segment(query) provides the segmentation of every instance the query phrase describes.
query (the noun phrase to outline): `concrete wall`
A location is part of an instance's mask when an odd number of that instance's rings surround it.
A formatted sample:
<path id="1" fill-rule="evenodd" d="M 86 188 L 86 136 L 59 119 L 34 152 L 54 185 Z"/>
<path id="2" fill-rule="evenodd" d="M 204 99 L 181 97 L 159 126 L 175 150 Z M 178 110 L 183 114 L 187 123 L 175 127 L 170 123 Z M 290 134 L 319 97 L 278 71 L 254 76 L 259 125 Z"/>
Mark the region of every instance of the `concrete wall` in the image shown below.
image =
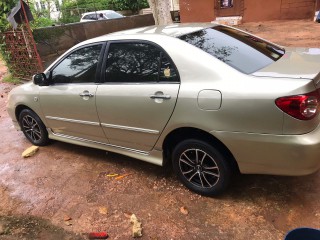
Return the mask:
<path id="1" fill-rule="evenodd" d="M 282 0 L 281 9 L 281 19 L 301 19 L 308 18 L 313 19 L 314 14 L 315 10 L 316 0 Z"/>
<path id="2" fill-rule="evenodd" d="M 129 17 L 118 19 L 103 20 L 88 22 L 69 24 L 62 26 L 56 26 L 44 28 L 35 29 L 33 33 L 37 46 L 38 51 L 41 58 L 44 62 L 44 65 L 47 66 L 55 59 L 67 50 L 78 43 L 88 39 L 92 38 L 113 32 L 134 28 L 146 26 L 154 25 L 154 20 L 152 14 L 147 14 L 145 15 L 129 16 Z"/>
<path id="3" fill-rule="evenodd" d="M 196 0 L 198 1 L 192 0 L 180 0 L 180 18 L 181 22 L 209 22 L 215 20 L 214 11 L 214 6 L 215 0 Z"/>
<path id="4" fill-rule="evenodd" d="M 244 0 L 243 9 L 239 11 L 242 12 L 243 22 L 262 21 L 276 20 L 285 19 L 312 19 L 314 15 L 315 8 L 317 0 Z M 215 20 L 215 4 L 218 4 L 218 1 L 214 0 L 200 0 L 196 1 L 192 0 L 180 0 L 180 8 L 181 22 L 206 22 L 210 21 Z M 236 1 L 241 1 L 239 0 L 233 0 Z"/>
<path id="5" fill-rule="evenodd" d="M 273 20 L 277 20 L 282 19 L 280 20 L 295 19 L 308 19 L 306 18 L 312 19 L 314 15 L 316 0 L 271 0 L 265 1 L 259 0 L 245 0 L 243 22 L 264 21 Z"/>
<path id="6" fill-rule="evenodd" d="M 266 1 L 262 0 L 244 0 L 244 5 L 243 22 L 264 21 L 280 19 L 281 14 L 281 0 L 270 0 Z"/>

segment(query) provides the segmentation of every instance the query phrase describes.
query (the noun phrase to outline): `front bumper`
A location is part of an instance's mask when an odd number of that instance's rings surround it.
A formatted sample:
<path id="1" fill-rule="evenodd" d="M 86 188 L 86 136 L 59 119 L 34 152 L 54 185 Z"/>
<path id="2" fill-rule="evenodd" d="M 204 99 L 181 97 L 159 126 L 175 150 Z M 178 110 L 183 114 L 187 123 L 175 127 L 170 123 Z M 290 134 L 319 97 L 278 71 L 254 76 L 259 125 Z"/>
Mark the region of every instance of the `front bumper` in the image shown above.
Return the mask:
<path id="1" fill-rule="evenodd" d="M 10 95 L 9 93 L 8 101 L 6 107 L 9 117 L 11 118 L 14 126 L 16 130 L 21 130 L 20 126 L 16 118 L 15 113 L 15 107 L 10 100 Z"/>
<path id="2" fill-rule="evenodd" d="M 300 135 L 275 135 L 265 134 L 243 133 L 212 131 L 211 133 L 227 146 L 235 158 L 238 164 L 241 173 L 254 174 L 269 174 L 294 176 L 307 175 L 316 172 L 320 167 L 320 125 L 315 130 L 309 133 Z"/>

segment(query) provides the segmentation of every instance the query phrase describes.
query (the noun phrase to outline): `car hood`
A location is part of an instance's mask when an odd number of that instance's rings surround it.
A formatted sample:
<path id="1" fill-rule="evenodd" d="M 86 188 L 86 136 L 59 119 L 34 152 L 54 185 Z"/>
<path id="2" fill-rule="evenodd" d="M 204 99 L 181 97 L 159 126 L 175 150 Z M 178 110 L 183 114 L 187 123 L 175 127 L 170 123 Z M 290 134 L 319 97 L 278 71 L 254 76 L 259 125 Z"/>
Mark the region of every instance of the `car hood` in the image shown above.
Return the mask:
<path id="1" fill-rule="evenodd" d="M 320 70 L 320 48 L 285 48 L 286 52 L 280 59 L 268 66 L 251 74 L 254 76 L 263 77 L 279 77 L 301 79 L 315 79 L 318 74 L 319 74 Z"/>

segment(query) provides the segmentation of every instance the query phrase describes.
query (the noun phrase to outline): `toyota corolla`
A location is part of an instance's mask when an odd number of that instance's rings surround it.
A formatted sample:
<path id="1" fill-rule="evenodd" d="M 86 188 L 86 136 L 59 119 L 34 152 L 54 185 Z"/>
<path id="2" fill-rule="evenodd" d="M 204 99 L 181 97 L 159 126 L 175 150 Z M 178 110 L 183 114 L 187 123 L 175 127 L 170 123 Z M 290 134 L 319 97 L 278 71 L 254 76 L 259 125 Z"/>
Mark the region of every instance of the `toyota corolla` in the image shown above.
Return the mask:
<path id="1" fill-rule="evenodd" d="M 21 85 L 10 92 L 8 103 L 8 111 L 16 128 L 21 130 L 32 144 L 42 146 L 48 144 L 50 139 L 111 151 L 162 166 L 167 162 L 172 163 L 175 172 L 184 185 L 193 191 L 205 195 L 215 195 L 222 192 L 228 185 L 237 171 L 249 174 L 305 175 L 317 171 L 320 166 L 320 128 L 319 124 L 320 80 L 320 49 L 298 48 L 285 48 L 240 30 L 226 26 L 206 23 L 202 24 L 185 24 L 166 26 L 153 26 L 114 33 L 82 42 L 69 50 L 48 67 L 44 72 L 35 75 L 32 82 Z"/>

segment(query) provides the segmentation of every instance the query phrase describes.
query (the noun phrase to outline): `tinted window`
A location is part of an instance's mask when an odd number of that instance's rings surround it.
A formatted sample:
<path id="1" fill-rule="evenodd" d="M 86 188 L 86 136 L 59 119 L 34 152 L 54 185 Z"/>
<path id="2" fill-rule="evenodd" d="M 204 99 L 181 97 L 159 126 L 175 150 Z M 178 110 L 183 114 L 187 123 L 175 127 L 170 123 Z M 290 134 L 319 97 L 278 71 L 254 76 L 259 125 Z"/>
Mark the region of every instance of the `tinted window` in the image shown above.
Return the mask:
<path id="1" fill-rule="evenodd" d="M 52 79 L 54 83 L 79 83 L 94 82 L 95 78 L 96 70 L 100 53 L 102 46 L 101 44 L 98 45 L 90 46 L 82 48 L 73 52 L 69 55 L 53 69 L 52 74 Z"/>
<path id="2" fill-rule="evenodd" d="M 236 69 L 244 73 L 249 74 L 267 66 L 282 57 L 284 53 L 284 50 L 272 44 L 257 38 L 253 36 L 231 28 L 223 26 L 218 26 L 206 29 L 185 35 L 184 35 L 179 38 L 201 49 Z"/>
<path id="3" fill-rule="evenodd" d="M 160 76 L 160 81 L 164 81 L 175 82 L 179 81 L 178 78 L 177 72 L 175 68 L 172 63 L 165 54 L 161 54 L 161 64 L 159 78 Z"/>
<path id="4" fill-rule="evenodd" d="M 98 18 L 98 15 L 96 14 L 90 14 L 90 19 L 95 20 L 99 19 Z"/>
<path id="5" fill-rule="evenodd" d="M 97 20 L 97 16 L 94 12 L 94 14 L 88 14 L 83 17 L 83 19 Z"/>
<path id="6" fill-rule="evenodd" d="M 107 59 L 106 74 L 106 81 L 111 82 L 133 82 L 137 83 L 146 82 L 171 81 L 177 81 L 177 75 L 173 65 L 159 48 L 153 45 L 144 43 L 114 43 L 110 45 Z"/>

